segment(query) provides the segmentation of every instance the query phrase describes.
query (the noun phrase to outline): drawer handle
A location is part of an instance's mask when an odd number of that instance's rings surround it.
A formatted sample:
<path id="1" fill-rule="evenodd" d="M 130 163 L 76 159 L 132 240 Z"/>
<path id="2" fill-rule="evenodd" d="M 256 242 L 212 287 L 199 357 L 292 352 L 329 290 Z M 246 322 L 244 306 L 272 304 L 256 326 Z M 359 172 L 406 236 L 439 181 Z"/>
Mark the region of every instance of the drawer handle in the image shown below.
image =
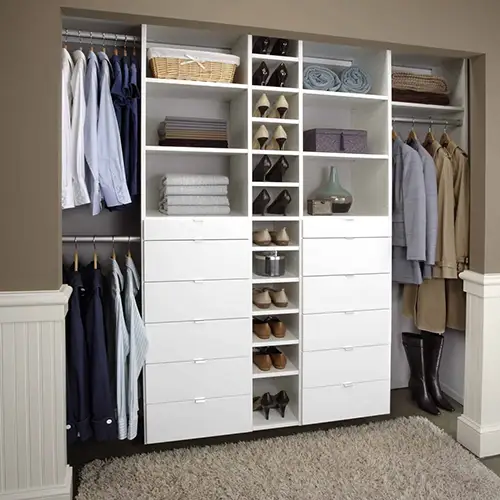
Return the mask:
<path id="1" fill-rule="evenodd" d="M 349 278 L 354 278 L 355 275 L 353 274 L 344 274 L 344 277 Z"/>
<path id="2" fill-rule="evenodd" d="M 193 280 L 193 283 L 196 284 L 203 284 L 204 282 L 200 280 Z"/>
<path id="3" fill-rule="evenodd" d="M 204 222 L 203 219 L 192 219 L 194 223 L 201 224 Z"/>
<path id="4" fill-rule="evenodd" d="M 344 311 L 344 314 L 351 315 L 355 314 L 355 311 Z"/>
<path id="5" fill-rule="evenodd" d="M 354 383 L 352 382 L 346 382 L 342 384 L 344 388 L 349 388 L 354 387 Z"/>
<path id="6" fill-rule="evenodd" d="M 345 240 L 353 240 L 356 238 L 352 237 L 344 237 Z"/>
<path id="7" fill-rule="evenodd" d="M 208 361 L 204 358 L 194 358 L 193 361 L 195 364 L 203 364 L 207 362 Z"/>
<path id="8" fill-rule="evenodd" d="M 204 323 L 207 321 L 203 320 L 193 320 L 194 325 L 195 324 L 199 324 Z"/>
<path id="9" fill-rule="evenodd" d="M 345 346 L 342 348 L 346 351 L 353 351 L 354 347 L 352 346 Z"/>
<path id="10" fill-rule="evenodd" d="M 354 218 L 345 218 L 344 221 L 349 222 L 353 222 L 354 220 Z"/>
<path id="11" fill-rule="evenodd" d="M 206 398 L 195 398 L 194 402 L 196 403 L 194 404 L 202 404 L 206 403 Z"/>

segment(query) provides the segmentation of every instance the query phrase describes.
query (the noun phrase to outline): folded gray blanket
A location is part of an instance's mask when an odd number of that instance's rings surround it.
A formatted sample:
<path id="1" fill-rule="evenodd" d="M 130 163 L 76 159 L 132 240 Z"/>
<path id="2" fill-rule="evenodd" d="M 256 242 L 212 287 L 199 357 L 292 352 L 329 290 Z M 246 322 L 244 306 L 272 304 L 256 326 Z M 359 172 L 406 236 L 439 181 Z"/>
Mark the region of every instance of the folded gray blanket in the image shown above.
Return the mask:
<path id="1" fill-rule="evenodd" d="M 343 70 L 340 76 L 341 84 L 341 89 L 343 92 L 358 93 L 367 94 L 371 89 L 371 80 L 370 76 L 357 66 L 353 66 Z"/>
<path id="2" fill-rule="evenodd" d="M 303 85 L 305 89 L 313 90 L 330 91 L 334 92 L 340 90 L 341 86 L 341 82 L 338 76 L 335 72 L 324 66 L 310 65 L 304 69 Z"/>

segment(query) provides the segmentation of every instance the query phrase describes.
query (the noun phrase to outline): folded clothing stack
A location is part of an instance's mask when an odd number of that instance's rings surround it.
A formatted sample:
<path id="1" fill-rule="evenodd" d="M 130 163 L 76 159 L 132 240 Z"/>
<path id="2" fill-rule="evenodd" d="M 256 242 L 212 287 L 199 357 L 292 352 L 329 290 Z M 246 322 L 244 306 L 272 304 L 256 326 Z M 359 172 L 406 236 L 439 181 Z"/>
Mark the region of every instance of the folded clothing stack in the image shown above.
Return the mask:
<path id="1" fill-rule="evenodd" d="M 394 72 L 392 75 L 392 100 L 402 102 L 409 102 L 422 104 L 443 105 L 445 106 L 450 104 L 448 92 L 449 92 L 447 83 L 445 79 L 441 77 L 433 75 L 424 75 L 407 72 Z"/>
<path id="2" fill-rule="evenodd" d="M 316 65 L 310 65 L 304 68 L 303 85 L 305 89 L 323 91 L 338 92 L 359 93 L 364 94 L 369 93 L 372 87 L 371 77 L 360 68 L 356 66 L 349 67 L 345 69 L 339 74 L 326 66 Z"/>
<path id="3" fill-rule="evenodd" d="M 193 118 L 187 118 L 165 117 L 165 120 L 161 122 L 158 128 L 159 145 L 164 146 L 199 147 L 213 147 L 228 148 L 227 133 L 227 124 L 225 120 L 219 119 Z"/>
<path id="4" fill-rule="evenodd" d="M 190 174 L 167 174 L 161 179 L 159 209 L 160 213 L 167 215 L 228 215 L 230 212 L 230 206 L 227 194 L 229 181 L 228 177 L 220 175 Z"/>

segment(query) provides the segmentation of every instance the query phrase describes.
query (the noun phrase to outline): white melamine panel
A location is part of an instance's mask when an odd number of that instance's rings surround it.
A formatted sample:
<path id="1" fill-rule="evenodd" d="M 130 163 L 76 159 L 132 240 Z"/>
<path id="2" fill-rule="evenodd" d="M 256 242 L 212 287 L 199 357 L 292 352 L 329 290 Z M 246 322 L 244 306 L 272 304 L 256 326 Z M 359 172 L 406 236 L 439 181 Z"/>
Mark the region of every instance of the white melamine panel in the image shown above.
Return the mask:
<path id="1" fill-rule="evenodd" d="M 324 239 L 303 239 L 303 276 L 309 276 L 351 274 L 367 274 L 388 273 L 391 269 L 391 238 L 326 238 Z"/>
<path id="2" fill-rule="evenodd" d="M 372 275 L 354 275 L 307 277 L 303 278 L 303 313 L 320 313 L 362 310 L 385 309 L 389 308 L 391 303 L 391 274 L 374 274 Z"/>
<path id="3" fill-rule="evenodd" d="M 145 241 L 144 246 L 144 281 L 149 282 L 194 280 L 229 279 L 248 278 L 251 272 L 251 263 L 249 258 L 250 242 L 243 240 L 235 240 L 209 241 L 197 240 L 195 241 Z"/>
<path id="4" fill-rule="evenodd" d="M 333 216 L 329 217 L 305 217 L 303 224 L 303 238 L 326 238 L 349 237 L 387 237 L 391 236 L 391 218 L 382 216 L 355 216 L 351 217 L 347 216 Z"/>
<path id="5" fill-rule="evenodd" d="M 211 398 L 243 395 L 251 393 L 251 382 L 250 378 L 251 366 L 251 361 L 249 356 L 241 358 L 232 358 L 208 360 L 200 359 L 187 362 L 155 364 L 146 366 L 146 403 L 149 404 L 182 401 L 204 398 Z"/>
<path id="6" fill-rule="evenodd" d="M 166 216 L 158 219 L 146 219 L 144 222 L 144 240 L 193 240 L 200 239 L 204 240 L 209 239 L 217 240 L 238 239 L 249 239 L 251 232 L 251 221 L 245 217 L 178 217 L 180 218 Z"/>
<path id="7" fill-rule="evenodd" d="M 228 280 L 226 281 L 201 281 L 183 282 L 145 283 L 144 290 L 145 322 L 150 323 L 158 323 L 174 321 L 242 318 L 251 316 L 251 288 L 249 280 Z"/>
<path id="8" fill-rule="evenodd" d="M 146 406 L 146 422 L 145 426 L 146 444 L 199 438 L 212 436 L 243 433 L 252 431 L 252 414 L 250 410 L 252 402 L 252 396 L 243 396 L 192 401 L 151 405 Z"/>
<path id="9" fill-rule="evenodd" d="M 390 380 L 381 380 L 356 384 L 304 389 L 303 394 L 303 425 L 323 422 L 344 420 L 390 413 Z"/>
<path id="10" fill-rule="evenodd" d="M 348 347 L 341 349 L 323 351 L 303 352 L 303 388 L 316 387 L 377 380 L 385 380 L 390 378 L 390 345 L 358 347 Z"/>
<path id="11" fill-rule="evenodd" d="M 389 309 L 384 310 L 360 311 L 320 314 L 307 314 L 303 316 L 303 351 L 311 351 L 364 346 L 389 344 L 391 339 L 391 314 Z"/>
<path id="12" fill-rule="evenodd" d="M 243 357 L 249 354 L 251 346 L 251 326 L 248 319 L 233 319 L 229 320 L 223 320 L 169 323 L 147 324 L 146 329 L 149 342 L 149 347 L 147 357 L 147 363 L 160 363 L 186 361 L 200 358 L 205 359 L 211 359 L 235 357 Z"/>

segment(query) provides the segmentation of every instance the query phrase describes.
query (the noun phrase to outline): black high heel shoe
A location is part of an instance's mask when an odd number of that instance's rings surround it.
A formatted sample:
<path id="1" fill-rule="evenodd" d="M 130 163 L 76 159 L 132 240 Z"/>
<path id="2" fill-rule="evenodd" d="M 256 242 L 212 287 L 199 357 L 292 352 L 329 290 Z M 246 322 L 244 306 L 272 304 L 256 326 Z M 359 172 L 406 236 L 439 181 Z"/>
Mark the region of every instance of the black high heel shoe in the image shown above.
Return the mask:
<path id="1" fill-rule="evenodd" d="M 261 86 L 265 85 L 269 75 L 269 70 L 265 62 L 263 60 L 253 75 L 252 80 L 253 85 L 261 85 Z"/>
<path id="2" fill-rule="evenodd" d="M 265 215 L 265 210 L 271 199 L 269 194 L 267 190 L 263 189 L 259 194 L 253 201 L 252 212 L 255 215 Z"/>
<path id="3" fill-rule="evenodd" d="M 263 395 L 260 402 L 261 408 L 264 413 L 266 420 L 269 420 L 269 415 L 270 409 L 274 408 L 275 406 L 275 402 L 273 396 L 268 392 Z"/>
<path id="4" fill-rule="evenodd" d="M 265 181 L 268 175 L 272 169 L 272 164 L 270 158 L 266 155 L 264 155 L 259 162 L 255 167 L 252 174 L 252 182 L 261 182 Z"/>
<path id="5" fill-rule="evenodd" d="M 271 54 L 273 55 L 286 56 L 289 48 L 289 40 L 287 39 L 277 39 L 272 49 Z"/>
<path id="6" fill-rule="evenodd" d="M 273 397 L 275 404 L 276 409 L 278 410 L 281 415 L 282 418 L 286 417 L 285 416 L 286 408 L 290 400 L 288 394 L 283 390 L 277 394 Z"/>
<path id="7" fill-rule="evenodd" d="M 286 215 L 286 210 L 288 206 L 292 200 L 290 193 L 285 189 L 280 193 L 267 209 L 267 212 L 271 214 Z"/>
<path id="8" fill-rule="evenodd" d="M 280 63 L 272 74 L 268 81 L 266 85 L 269 86 L 280 87 L 284 87 L 288 76 L 288 71 L 284 63 Z M 260 83 L 256 85 L 264 85 Z M 254 76 L 255 78 L 255 73 Z"/>
<path id="9" fill-rule="evenodd" d="M 271 42 L 270 38 L 268 37 L 258 37 L 255 42 L 253 48 L 253 53 L 258 54 L 267 54 L 269 50 Z"/>
<path id="10" fill-rule="evenodd" d="M 284 156 L 281 156 L 267 172 L 265 175 L 265 180 L 269 182 L 282 182 L 285 174 L 289 167 L 289 163 Z"/>

